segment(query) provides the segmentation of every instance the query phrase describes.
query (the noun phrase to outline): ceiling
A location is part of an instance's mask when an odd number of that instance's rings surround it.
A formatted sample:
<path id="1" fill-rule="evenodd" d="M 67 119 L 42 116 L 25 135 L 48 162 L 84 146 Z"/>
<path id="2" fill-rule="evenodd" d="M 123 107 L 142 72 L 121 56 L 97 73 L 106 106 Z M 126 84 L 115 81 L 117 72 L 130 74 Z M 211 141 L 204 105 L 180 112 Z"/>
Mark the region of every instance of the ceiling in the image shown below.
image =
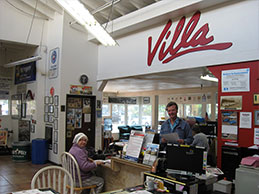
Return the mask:
<path id="1" fill-rule="evenodd" d="M 197 68 L 181 70 L 168 72 L 152 74 L 147 75 L 135 76 L 129 78 L 109 80 L 106 85 L 104 92 L 126 93 L 130 91 L 131 92 L 144 92 L 148 91 L 167 90 L 183 88 L 211 87 L 215 87 L 218 85 L 217 82 L 206 81 L 200 79 L 200 76 L 210 74 L 210 73 L 206 67 Z"/>
<path id="2" fill-rule="evenodd" d="M 227 2 L 232 0 L 204 0 L 196 1 L 198 0 L 181 1 L 181 7 L 178 1 L 160 0 L 80 0 L 84 5 L 105 28 L 107 27 L 108 32 L 112 25 L 112 36 L 116 38 L 137 30 L 139 30 L 158 23 L 169 17 L 176 17 L 195 10 L 204 8 L 218 4 Z M 129 77 L 128 78 L 108 80 L 104 88 L 103 92 L 138 92 L 181 88 L 204 87 L 217 86 L 218 83 L 200 80 L 200 76 L 207 72 L 207 68 L 194 68 L 196 69 L 191 69 L 169 72 L 145 75 Z M 47 20 L 53 20 L 55 12 L 62 13 L 62 8 L 53 0 L 5 0 L 10 6 L 26 14 L 33 15 L 35 11 L 37 17 Z M 0 52 L 7 49 L 12 52 L 19 53 L 25 48 L 31 47 L 31 45 L 25 45 L 8 42 L 0 40 Z M 157 10 L 155 12 L 150 10 Z"/>

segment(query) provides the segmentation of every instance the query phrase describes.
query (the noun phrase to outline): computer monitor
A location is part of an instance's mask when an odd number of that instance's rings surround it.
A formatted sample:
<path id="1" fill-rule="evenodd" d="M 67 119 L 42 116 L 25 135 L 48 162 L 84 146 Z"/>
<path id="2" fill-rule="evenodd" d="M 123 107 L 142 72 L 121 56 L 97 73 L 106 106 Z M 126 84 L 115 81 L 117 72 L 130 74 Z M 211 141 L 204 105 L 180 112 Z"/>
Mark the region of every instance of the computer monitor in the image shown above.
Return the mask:
<path id="1" fill-rule="evenodd" d="M 206 162 L 207 160 L 207 154 L 205 148 L 200 148 L 191 146 L 187 146 L 175 145 L 168 144 L 167 147 L 166 152 L 167 164 L 167 168 L 170 172 L 170 170 L 177 171 L 183 171 L 183 174 L 205 174 L 205 168 L 207 164 Z"/>
<path id="2" fill-rule="evenodd" d="M 152 143 L 156 144 L 160 144 L 160 134 L 159 133 L 155 133 L 154 135 L 153 142 Z"/>

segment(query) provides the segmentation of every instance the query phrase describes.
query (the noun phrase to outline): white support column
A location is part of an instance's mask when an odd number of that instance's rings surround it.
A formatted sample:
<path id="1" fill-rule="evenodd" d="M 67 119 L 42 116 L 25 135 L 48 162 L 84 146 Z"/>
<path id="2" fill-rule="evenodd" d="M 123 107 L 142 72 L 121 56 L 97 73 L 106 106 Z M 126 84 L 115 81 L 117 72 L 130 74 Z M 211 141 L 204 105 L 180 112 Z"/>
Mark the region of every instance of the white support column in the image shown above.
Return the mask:
<path id="1" fill-rule="evenodd" d="M 159 101 L 159 97 L 160 96 L 156 95 L 152 97 L 152 129 L 156 129 L 157 131 L 158 127 L 158 111 Z"/>

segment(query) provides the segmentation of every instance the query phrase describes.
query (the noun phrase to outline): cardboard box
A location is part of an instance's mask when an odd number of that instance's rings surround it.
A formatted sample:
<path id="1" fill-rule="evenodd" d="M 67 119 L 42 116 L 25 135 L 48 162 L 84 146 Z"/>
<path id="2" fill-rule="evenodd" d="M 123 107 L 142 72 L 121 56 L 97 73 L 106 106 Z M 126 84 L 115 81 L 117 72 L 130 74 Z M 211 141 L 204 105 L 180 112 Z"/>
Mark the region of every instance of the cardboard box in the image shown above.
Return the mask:
<path id="1" fill-rule="evenodd" d="M 221 180 L 213 184 L 213 191 L 219 191 L 227 194 L 231 194 L 232 182 L 225 180 Z"/>
<path id="2" fill-rule="evenodd" d="M 246 157 L 241 160 L 241 164 L 244 165 L 256 167 L 259 167 L 259 157 L 249 156 L 250 157 Z"/>

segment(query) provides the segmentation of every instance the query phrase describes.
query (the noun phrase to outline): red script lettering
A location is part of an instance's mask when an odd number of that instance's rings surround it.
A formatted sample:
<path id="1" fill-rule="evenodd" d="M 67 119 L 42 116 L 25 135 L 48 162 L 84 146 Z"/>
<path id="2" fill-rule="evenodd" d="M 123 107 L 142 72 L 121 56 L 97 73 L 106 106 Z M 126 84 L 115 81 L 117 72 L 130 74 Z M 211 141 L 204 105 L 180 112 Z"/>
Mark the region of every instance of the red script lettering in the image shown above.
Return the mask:
<path id="1" fill-rule="evenodd" d="M 162 63 L 167 63 L 176 58 L 177 57 L 193 52 L 207 50 L 223 50 L 227 49 L 232 46 L 231 42 L 211 44 L 209 45 L 214 39 L 214 36 L 207 37 L 209 30 L 208 22 L 205 24 L 192 35 L 199 21 L 201 13 L 198 10 L 192 17 L 187 24 L 184 29 L 185 20 L 186 20 L 185 16 L 181 18 L 176 27 L 171 41 L 170 45 L 167 46 L 168 40 L 171 34 L 170 29 L 172 25 L 172 21 L 170 19 L 163 30 L 154 46 L 152 50 L 152 35 L 148 39 L 148 58 L 147 60 L 148 66 L 151 66 L 153 60 L 159 48 L 158 57 L 159 61 L 162 61 Z M 178 39 L 179 45 L 175 45 Z M 181 39 L 179 37 L 182 32 Z"/>

